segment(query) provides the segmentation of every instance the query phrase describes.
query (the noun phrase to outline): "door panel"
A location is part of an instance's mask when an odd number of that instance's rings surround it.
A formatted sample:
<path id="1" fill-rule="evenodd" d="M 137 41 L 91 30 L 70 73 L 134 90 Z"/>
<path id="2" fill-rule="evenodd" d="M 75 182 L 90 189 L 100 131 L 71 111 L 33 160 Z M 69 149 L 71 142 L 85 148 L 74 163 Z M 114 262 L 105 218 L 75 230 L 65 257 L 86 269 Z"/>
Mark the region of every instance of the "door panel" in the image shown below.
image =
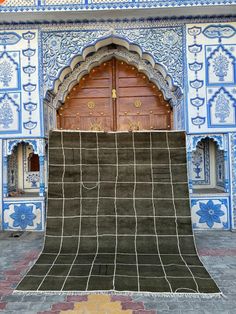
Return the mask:
<path id="1" fill-rule="evenodd" d="M 89 74 L 84 76 L 68 95 L 64 104 L 58 111 L 58 128 L 65 129 L 94 130 L 114 131 L 119 130 L 123 131 L 138 130 L 163 129 L 171 129 L 171 109 L 168 103 L 164 99 L 162 93 L 158 89 L 144 74 L 139 72 L 136 68 L 122 61 L 113 59 L 93 69 Z"/>

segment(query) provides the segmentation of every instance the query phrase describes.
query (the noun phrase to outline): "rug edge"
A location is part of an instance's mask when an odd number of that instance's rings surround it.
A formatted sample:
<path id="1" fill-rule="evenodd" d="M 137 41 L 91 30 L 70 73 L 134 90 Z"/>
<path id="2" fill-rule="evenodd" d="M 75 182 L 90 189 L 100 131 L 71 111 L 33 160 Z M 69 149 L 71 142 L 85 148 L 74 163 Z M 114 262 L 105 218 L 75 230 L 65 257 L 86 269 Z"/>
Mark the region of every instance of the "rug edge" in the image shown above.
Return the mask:
<path id="1" fill-rule="evenodd" d="M 221 292 L 209 293 L 199 293 L 169 292 L 152 292 L 144 291 L 140 292 L 136 291 L 125 291 L 109 290 L 105 290 L 83 291 L 58 291 L 54 290 L 46 291 L 14 290 L 13 293 L 15 295 L 83 295 L 98 294 L 114 295 L 145 296 L 166 297 L 168 298 L 177 296 L 178 297 L 200 298 L 199 297 L 207 299 L 216 298 L 228 298 L 220 291 Z"/>

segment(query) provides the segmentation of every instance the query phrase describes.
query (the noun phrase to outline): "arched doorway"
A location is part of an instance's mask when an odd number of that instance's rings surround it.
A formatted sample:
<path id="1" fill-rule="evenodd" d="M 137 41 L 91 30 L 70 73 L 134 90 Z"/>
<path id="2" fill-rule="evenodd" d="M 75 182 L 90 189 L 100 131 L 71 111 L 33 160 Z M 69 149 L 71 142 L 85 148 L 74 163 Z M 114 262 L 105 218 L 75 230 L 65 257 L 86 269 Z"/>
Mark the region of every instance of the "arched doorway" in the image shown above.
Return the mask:
<path id="1" fill-rule="evenodd" d="M 82 78 L 78 84 L 74 86 L 67 96 L 64 105 L 59 108 L 57 112 L 57 125 L 59 129 L 69 129 L 103 131 L 121 131 L 161 129 L 171 129 L 172 125 L 172 110 L 168 102 L 164 99 L 161 91 L 148 79 L 146 75 L 140 72 L 134 66 L 130 65 L 123 61 L 112 58 L 111 60 L 104 62 L 100 65 L 92 69 L 89 73 Z"/>

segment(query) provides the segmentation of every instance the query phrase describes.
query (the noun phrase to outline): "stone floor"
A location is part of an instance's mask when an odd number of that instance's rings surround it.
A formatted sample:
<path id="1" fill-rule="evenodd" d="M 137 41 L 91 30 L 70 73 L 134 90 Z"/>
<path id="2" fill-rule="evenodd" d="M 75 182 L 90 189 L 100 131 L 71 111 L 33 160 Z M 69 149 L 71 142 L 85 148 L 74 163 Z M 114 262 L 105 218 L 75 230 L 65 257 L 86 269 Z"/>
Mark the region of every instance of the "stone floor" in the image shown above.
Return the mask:
<path id="1" fill-rule="evenodd" d="M 43 239 L 43 235 L 38 233 L 24 233 L 19 237 L 14 237 L 9 233 L 0 233 L 0 313 L 35 314 L 57 314 L 61 313 L 66 314 L 160 314 L 167 314 L 171 313 L 176 314 L 205 314 L 209 313 L 220 314 L 236 314 L 236 233 L 221 231 L 203 231 L 195 233 L 198 250 L 202 260 L 207 268 L 218 284 L 225 296 L 220 298 L 206 299 L 199 297 L 195 298 L 179 297 L 169 297 L 171 298 L 148 296 L 127 296 L 115 295 L 111 296 L 105 295 L 75 296 L 51 295 L 13 295 L 12 293 L 15 287 L 21 278 L 33 263 L 37 257 L 42 247 Z"/>

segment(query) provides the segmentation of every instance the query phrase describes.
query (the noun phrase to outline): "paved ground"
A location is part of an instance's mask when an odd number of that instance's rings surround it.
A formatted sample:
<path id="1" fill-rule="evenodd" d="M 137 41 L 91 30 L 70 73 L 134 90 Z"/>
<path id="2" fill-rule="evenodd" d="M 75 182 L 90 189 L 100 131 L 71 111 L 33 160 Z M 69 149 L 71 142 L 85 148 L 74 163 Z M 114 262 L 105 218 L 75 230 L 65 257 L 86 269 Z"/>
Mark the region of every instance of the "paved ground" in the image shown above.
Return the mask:
<path id="1" fill-rule="evenodd" d="M 0 233 L 0 313 L 35 314 L 57 314 L 61 313 L 66 314 L 165 314 L 196 314 L 236 314 L 236 233 L 221 231 L 205 231 L 195 233 L 197 246 L 201 257 L 205 265 L 220 287 L 226 298 L 204 299 L 200 297 L 196 298 L 174 297 L 169 298 L 148 296 L 144 297 L 140 297 L 96 295 L 83 296 L 37 295 L 32 296 L 24 295 L 12 295 L 13 290 L 21 278 L 35 260 L 41 249 L 43 241 L 43 235 L 38 233 L 25 233 L 18 238 L 9 237 L 10 233 Z"/>

